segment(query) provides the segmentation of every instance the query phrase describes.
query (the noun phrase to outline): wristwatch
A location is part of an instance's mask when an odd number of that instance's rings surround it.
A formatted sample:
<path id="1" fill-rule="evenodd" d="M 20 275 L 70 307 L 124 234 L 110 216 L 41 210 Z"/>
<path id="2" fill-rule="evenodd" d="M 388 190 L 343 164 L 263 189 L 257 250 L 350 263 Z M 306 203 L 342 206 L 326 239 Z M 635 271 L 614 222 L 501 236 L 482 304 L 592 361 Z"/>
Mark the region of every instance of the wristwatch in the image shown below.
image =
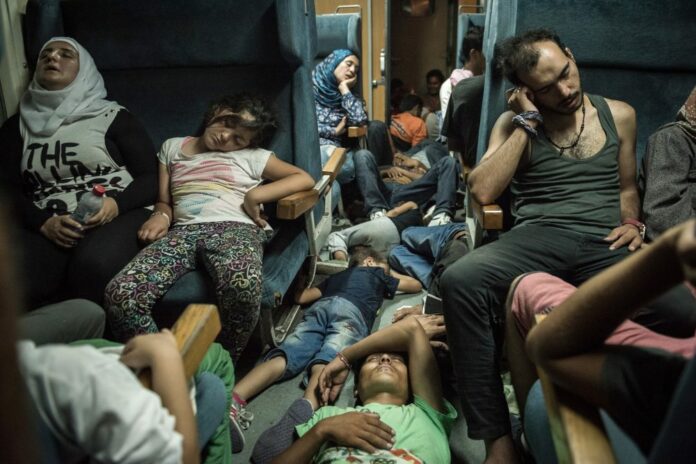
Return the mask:
<path id="1" fill-rule="evenodd" d="M 635 226 L 639 231 L 640 235 L 643 240 L 645 239 L 646 225 L 638 220 L 636 219 L 631 218 L 627 218 L 627 219 L 622 220 L 622 225 L 626 225 L 627 224 Z"/>

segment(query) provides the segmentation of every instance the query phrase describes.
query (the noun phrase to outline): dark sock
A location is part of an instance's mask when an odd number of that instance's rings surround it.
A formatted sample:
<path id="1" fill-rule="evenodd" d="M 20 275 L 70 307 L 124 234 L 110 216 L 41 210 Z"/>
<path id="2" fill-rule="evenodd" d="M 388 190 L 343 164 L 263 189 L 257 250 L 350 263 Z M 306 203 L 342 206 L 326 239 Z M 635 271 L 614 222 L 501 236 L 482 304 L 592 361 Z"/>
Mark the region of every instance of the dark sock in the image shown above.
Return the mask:
<path id="1" fill-rule="evenodd" d="M 292 445 L 295 435 L 295 426 L 299 425 L 308 421 L 312 416 L 314 412 L 310 402 L 303 398 L 297 398 L 291 405 L 287 411 L 279 421 L 261 434 L 256 444 L 252 453 L 252 461 L 256 464 L 264 464 L 268 463 L 275 457 L 280 454 Z"/>

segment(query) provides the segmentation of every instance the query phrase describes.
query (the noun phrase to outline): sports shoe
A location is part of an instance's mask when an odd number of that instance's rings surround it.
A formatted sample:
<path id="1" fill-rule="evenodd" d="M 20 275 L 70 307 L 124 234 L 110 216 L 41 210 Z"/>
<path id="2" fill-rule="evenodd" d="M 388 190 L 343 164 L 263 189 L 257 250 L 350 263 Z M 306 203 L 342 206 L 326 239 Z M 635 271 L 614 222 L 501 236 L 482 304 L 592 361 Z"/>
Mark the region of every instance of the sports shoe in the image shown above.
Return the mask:
<path id="1" fill-rule="evenodd" d="M 254 418 L 254 415 L 250 412 L 246 410 L 246 402 L 240 399 L 233 398 L 229 413 L 230 425 L 230 433 L 232 444 L 232 453 L 238 453 L 242 451 L 245 445 L 246 439 L 245 441 L 244 430 L 248 429 L 251 422 Z"/>
<path id="2" fill-rule="evenodd" d="M 374 210 L 370 215 L 370 220 L 373 220 L 382 217 L 386 216 L 386 211 L 382 209 L 378 210 Z"/>
<path id="3" fill-rule="evenodd" d="M 423 217 L 423 223 L 428 223 L 433 217 L 433 215 L 437 206 L 436 204 L 432 204 L 426 211 Z"/>
<path id="4" fill-rule="evenodd" d="M 444 225 L 448 224 L 452 222 L 452 218 L 451 217 L 448 213 L 442 212 L 437 214 L 432 218 L 428 224 L 428 227 L 432 227 L 437 226 Z"/>

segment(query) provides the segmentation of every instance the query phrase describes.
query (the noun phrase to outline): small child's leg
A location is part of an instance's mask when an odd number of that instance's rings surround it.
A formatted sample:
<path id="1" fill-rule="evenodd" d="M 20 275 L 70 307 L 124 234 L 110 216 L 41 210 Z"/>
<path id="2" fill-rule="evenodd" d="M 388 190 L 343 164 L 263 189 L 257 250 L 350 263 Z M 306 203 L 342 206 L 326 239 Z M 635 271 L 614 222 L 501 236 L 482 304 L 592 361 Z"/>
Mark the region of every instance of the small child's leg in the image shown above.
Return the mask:
<path id="1" fill-rule="evenodd" d="M 234 394 L 238 395 L 242 400 L 246 401 L 263 391 L 282 377 L 287 364 L 284 356 L 277 356 L 256 366 L 244 377 L 236 384 L 233 390 Z"/>
<path id="2" fill-rule="evenodd" d="M 233 361 L 238 361 L 259 319 L 263 276 L 262 270 L 264 231 L 255 225 L 232 222 L 209 223 L 203 254 L 203 262 L 214 283 L 219 306 L 221 323 L 220 343 L 230 351 Z"/>
<path id="3" fill-rule="evenodd" d="M 117 340 L 124 342 L 139 334 L 159 331 L 152 316 L 152 308 L 157 302 L 183 274 L 195 268 L 195 244 L 197 235 L 193 226 L 183 226 L 170 230 L 165 237 L 151 244 L 143 250 L 109 282 L 105 290 L 104 305 L 109 324 Z M 165 256 L 169 264 L 161 264 Z"/>
<path id="4" fill-rule="evenodd" d="M 317 393 L 317 388 L 318 384 L 319 376 L 325 366 L 325 363 L 317 363 L 311 366 L 311 374 L 306 388 L 303 396 L 310 402 L 314 410 L 318 409 L 320 405 L 319 402 L 319 396 Z"/>
<path id="5" fill-rule="evenodd" d="M 230 432 L 232 452 L 237 453 L 243 450 L 246 442 L 244 432 L 249 426 L 254 417 L 252 413 L 246 410 L 247 400 L 266 389 L 269 386 L 281 378 L 285 370 L 287 364 L 284 356 L 276 356 L 258 365 L 235 385 L 232 394 L 232 400 L 229 413 L 230 423 Z"/>

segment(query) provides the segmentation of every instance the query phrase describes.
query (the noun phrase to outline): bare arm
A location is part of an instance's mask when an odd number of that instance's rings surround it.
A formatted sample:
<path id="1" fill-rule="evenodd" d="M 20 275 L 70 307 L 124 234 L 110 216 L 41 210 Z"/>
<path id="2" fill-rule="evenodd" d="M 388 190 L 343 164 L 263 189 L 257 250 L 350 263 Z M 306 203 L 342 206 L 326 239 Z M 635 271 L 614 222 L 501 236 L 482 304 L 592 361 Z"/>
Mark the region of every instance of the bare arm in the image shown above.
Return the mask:
<path id="1" fill-rule="evenodd" d="M 540 324 L 531 330 L 526 340 L 526 349 L 533 361 L 544 366 L 551 361 L 589 352 L 600 347 L 612 331 L 642 304 L 654 298 L 683 280 L 684 276 L 676 250 L 677 240 L 682 233 L 693 235 L 696 222 L 692 220 L 668 231 L 649 247 L 627 258 L 587 281 Z"/>
<path id="2" fill-rule="evenodd" d="M 475 200 L 481 204 L 491 204 L 501 195 L 512 179 L 520 163 L 530 136 L 522 129 L 513 125 L 511 120 L 515 113 L 508 111 L 500 116 L 493 127 L 489 141 L 488 148 L 481 161 L 471 172 L 468 177 L 468 185 Z"/>
<path id="3" fill-rule="evenodd" d="M 343 354 L 351 364 L 373 353 L 392 352 L 408 352 L 408 366 L 412 393 L 419 396 L 431 406 L 441 412 L 445 412 L 445 406 L 442 396 L 439 371 L 427 336 L 417 319 L 410 317 L 382 329 L 344 350 Z M 348 373 L 347 369 L 340 359 L 336 358 L 328 364 L 320 376 L 319 383 L 323 401 L 335 400 Z"/>
<path id="4" fill-rule="evenodd" d="M 390 270 L 390 275 L 395 278 L 399 280 L 397 290 L 407 293 L 416 293 L 422 291 L 422 284 L 416 279 L 412 277 L 401 274 L 393 270 Z"/>
<path id="5" fill-rule="evenodd" d="M 260 204 L 278 200 L 288 195 L 302 191 L 314 188 L 314 180 L 303 170 L 295 166 L 278 159 L 275 155 L 271 155 L 267 162 L 262 175 L 264 179 L 272 180 L 273 182 L 255 187 L 247 192 L 245 196 L 244 207 L 245 210 L 258 226 L 263 227 L 267 224 L 260 216 Z"/>
<path id="6" fill-rule="evenodd" d="M 612 100 L 606 100 L 609 104 L 618 132 L 620 144 L 618 160 L 619 170 L 621 219 L 640 219 L 640 201 L 636 181 L 636 158 L 635 154 L 636 140 L 636 117 L 634 109 L 629 105 L 623 102 Z M 641 246 L 642 241 L 637 226 L 626 224 L 616 228 L 607 236 L 606 240 L 613 242 L 610 248 L 615 249 L 628 244 L 631 252 Z"/>
<path id="7" fill-rule="evenodd" d="M 304 289 L 296 295 L 295 301 L 298 304 L 304 305 L 305 304 L 311 303 L 321 298 L 322 294 L 318 287 L 312 287 L 310 288 Z"/>
<path id="8" fill-rule="evenodd" d="M 378 448 L 387 449 L 393 445 L 394 430 L 380 420 L 378 415 L 373 413 L 349 412 L 337 416 L 329 417 L 320 421 L 305 434 L 281 454 L 275 457 L 271 462 L 280 464 L 289 463 L 309 463 L 321 447 L 323 443 L 329 441 L 341 446 L 359 448 L 369 453 L 374 453 Z"/>
<path id="9" fill-rule="evenodd" d="M 160 396 L 163 405 L 175 418 L 175 429 L 183 436 L 183 464 L 196 464 L 200 460 L 198 449 L 196 423 L 186 383 L 182 359 L 177 347 L 176 341 L 171 332 L 165 329 L 162 333 L 156 334 L 141 335 L 134 338 L 125 346 L 120 359 L 123 363 L 132 368 L 150 368 L 152 372 L 152 390 Z"/>
<path id="10" fill-rule="evenodd" d="M 169 172 L 167 167 L 164 163 L 159 163 L 158 170 L 159 184 L 157 201 L 154 208 L 153 215 L 143 224 L 138 232 L 138 238 L 146 243 L 152 242 L 162 237 L 166 234 L 174 219 L 172 205 L 171 196 L 169 188 L 170 180 Z"/>

